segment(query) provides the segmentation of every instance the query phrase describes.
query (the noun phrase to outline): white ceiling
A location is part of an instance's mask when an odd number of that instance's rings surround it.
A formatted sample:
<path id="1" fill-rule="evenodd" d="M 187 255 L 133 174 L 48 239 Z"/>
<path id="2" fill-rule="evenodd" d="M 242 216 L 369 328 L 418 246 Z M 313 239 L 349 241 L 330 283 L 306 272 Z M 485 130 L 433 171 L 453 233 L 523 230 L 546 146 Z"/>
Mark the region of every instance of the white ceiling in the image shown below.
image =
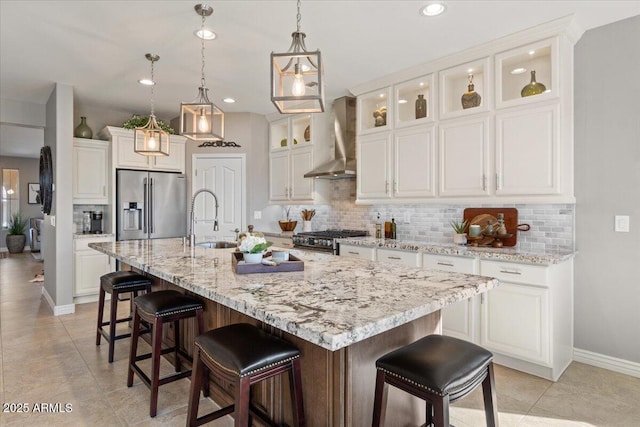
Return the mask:
<path id="1" fill-rule="evenodd" d="M 136 81 L 150 74 L 150 65 L 143 55 L 148 52 L 161 55 L 156 67 L 155 107 L 157 117 L 170 119 L 178 115 L 180 102 L 194 100 L 200 81 L 200 42 L 192 33 L 200 27 L 200 17 L 192 10 L 197 1 L 60 1 L 0 0 L 0 98 L 44 104 L 50 95 L 54 81 L 73 85 L 76 101 L 85 105 L 148 115 L 150 107 L 150 90 Z M 325 65 L 326 96 L 328 100 L 347 94 L 349 89 L 364 82 L 574 13 L 578 25 L 585 30 L 640 14 L 640 0 L 526 1 L 505 0 L 493 1 L 445 1 L 448 11 L 435 18 L 421 17 L 417 11 L 428 1 L 357 1 L 303 0 L 301 25 L 309 50 L 321 49 Z M 296 1 L 281 1 L 207 1 L 215 10 L 205 23 L 218 34 L 218 39 L 206 43 L 206 81 L 212 100 L 227 112 L 252 112 L 268 114 L 276 111 L 269 99 L 270 83 L 269 53 L 287 51 L 296 25 Z M 224 97 L 236 98 L 236 104 L 222 103 Z"/>

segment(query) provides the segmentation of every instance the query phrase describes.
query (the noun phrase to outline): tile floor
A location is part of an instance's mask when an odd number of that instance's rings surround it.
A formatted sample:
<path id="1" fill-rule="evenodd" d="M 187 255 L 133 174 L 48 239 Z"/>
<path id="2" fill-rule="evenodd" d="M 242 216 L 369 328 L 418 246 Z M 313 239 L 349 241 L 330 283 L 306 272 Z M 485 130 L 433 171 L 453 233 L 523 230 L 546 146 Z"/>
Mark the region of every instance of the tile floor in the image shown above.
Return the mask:
<path id="1" fill-rule="evenodd" d="M 95 346 L 96 303 L 77 305 L 75 314 L 54 317 L 42 295 L 42 283 L 29 283 L 30 279 L 42 271 L 43 264 L 27 253 L 0 259 L 0 400 L 3 405 L 13 403 L 29 403 L 31 413 L 0 413 L 0 426 L 181 426 L 185 425 L 189 380 L 183 380 L 160 387 L 159 414 L 155 419 L 148 418 L 149 390 L 137 380 L 132 388 L 126 388 L 128 340 L 117 341 L 114 364 L 107 363 L 107 345 Z M 602 426 L 640 427 L 640 379 L 574 362 L 556 383 L 499 366 L 495 367 L 500 426 L 540 427 L 547 426 L 573 427 Z M 452 409 L 452 422 L 456 427 L 485 426 L 481 392 L 479 388 L 470 396 L 454 405 Z M 32 412 L 35 405 L 40 403 L 71 405 L 71 412 L 59 413 Z M 209 425 L 216 427 L 232 425 L 232 419 L 227 417 Z M 210 400 L 202 399 L 201 411 L 211 411 L 214 406 Z M 171 366 L 167 363 L 162 369 L 169 373 Z"/>

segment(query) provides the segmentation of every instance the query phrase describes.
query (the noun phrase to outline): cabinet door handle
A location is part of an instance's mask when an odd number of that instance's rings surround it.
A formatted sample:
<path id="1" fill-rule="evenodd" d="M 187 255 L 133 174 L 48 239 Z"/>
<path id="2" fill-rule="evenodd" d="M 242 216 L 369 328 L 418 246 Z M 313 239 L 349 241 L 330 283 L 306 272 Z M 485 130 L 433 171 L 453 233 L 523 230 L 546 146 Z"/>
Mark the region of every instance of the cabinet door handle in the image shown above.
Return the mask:
<path id="1" fill-rule="evenodd" d="M 501 177 L 499 173 L 496 173 L 496 190 L 502 189 L 501 188 L 502 186 Z"/>
<path id="2" fill-rule="evenodd" d="M 501 273 L 512 274 L 517 275 L 521 275 L 521 272 L 517 271 L 504 270 L 500 270 Z"/>
<path id="3" fill-rule="evenodd" d="M 487 190 L 487 179 L 486 174 L 483 174 L 482 179 L 482 190 L 485 191 Z"/>
<path id="4" fill-rule="evenodd" d="M 385 181 L 385 193 L 388 194 L 389 192 L 389 182 L 387 181 Z"/>
<path id="5" fill-rule="evenodd" d="M 388 259 L 401 260 L 401 257 L 393 256 L 389 256 L 387 257 Z"/>
<path id="6" fill-rule="evenodd" d="M 349 254 L 358 255 L 359 255 L 359 252 L 352 251 L 348 251 Z"/>
<path id="7" fill-rule="evenodd" d="M 107 186 L 103 185 L 103 193 L 102 191 L 103 196 L 106 196 L 106 187 Z"/>
<path id="8" fill-rule="evenodd" d="M 450 263 L 444 262 L 437 262 L 437 265 L 439 265 L 453 267 L 454 265 Z"/>
<path id="9" fill-rule="evenodd" d="M 394 190 L 394 194 L 397 194 L 398 192 L 397 187 L 398 189 L 397 183 L 398 182 L 394 181 L 393 186 Z"/>

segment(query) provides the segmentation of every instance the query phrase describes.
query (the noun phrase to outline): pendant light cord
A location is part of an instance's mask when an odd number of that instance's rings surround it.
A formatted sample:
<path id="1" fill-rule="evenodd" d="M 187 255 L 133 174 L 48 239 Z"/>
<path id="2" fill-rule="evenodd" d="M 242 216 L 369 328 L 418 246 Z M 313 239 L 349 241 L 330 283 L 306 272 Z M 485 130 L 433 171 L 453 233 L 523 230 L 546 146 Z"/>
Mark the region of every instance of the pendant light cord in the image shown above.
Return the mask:
<path id="1" fill-rule="evenodd" d="M 154 116 L 154 89 L 155 85 L 154 72 L 154 65 L 155 59 L 151 58 L 151 80 L 153 83 L 151 86 L 151 116 Z"/>
<path id="2" fill-rule="evenodd" d="M 300 32 L 300 30 L 301 24 L 300 26 L 301 18 L 300 8 L 301 4 L 301 0 L 297 0 L 297 32 Z"/>
<path id="3" fill-rule="evenodd" d="M 201 87 L 206 88 L 205 77 L 205 40 L 203 36 L 204 32 L 205 24 L 205 15 L 203 12 L 202 16 L 201 31 L 201 57 L 202 61 L 201 74 Z"/>

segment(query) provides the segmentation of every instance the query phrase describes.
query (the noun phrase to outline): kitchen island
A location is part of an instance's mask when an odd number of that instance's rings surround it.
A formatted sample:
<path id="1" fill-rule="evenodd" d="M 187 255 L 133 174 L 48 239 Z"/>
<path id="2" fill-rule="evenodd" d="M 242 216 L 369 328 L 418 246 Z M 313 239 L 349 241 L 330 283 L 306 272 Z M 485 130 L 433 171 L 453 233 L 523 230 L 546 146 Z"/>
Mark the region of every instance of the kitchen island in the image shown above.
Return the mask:
<path id="1" fill-rule="evenodd" d="M 307 421 L 309 426 L 359 426 L 370 425 L 375 377 L 375 360 L 384 353 L 428 334 L 440 332 L 440 308 L 489 290 L 499 285 L 497 279 L 464 274 L 422 269 L 344 258 L 316 252 L 291 251 L 305 262 L 304 271 L 240 275 L 233 272 L 230 249 L 211 249 L 183 246 L 181 238 L 92 244 L 92 248 L 114 257 L 131 268 L 153 277 L 160 288 L 178 288 L 203 297 L 206 302 L 205 313 L 207 329 L 239 322 L 247 322 L 259 325 L 297 345 L 302 353 L 303 388 Z M 278 422 L 291 423 L 288 389 L 280 378 L 259 385 L 254 391 L 254 399 Z M 388 414 L 393 414 L 394 425 L 421 425 L 424 421 L 424 403 L 390 389 Z M 230 402 L 229 385 L 213 381 L 212 396 L 221 405 Z M 190 324 L 183 333 L 185 349 L 190 352 L 193 339 L 193 330 Z"/>

